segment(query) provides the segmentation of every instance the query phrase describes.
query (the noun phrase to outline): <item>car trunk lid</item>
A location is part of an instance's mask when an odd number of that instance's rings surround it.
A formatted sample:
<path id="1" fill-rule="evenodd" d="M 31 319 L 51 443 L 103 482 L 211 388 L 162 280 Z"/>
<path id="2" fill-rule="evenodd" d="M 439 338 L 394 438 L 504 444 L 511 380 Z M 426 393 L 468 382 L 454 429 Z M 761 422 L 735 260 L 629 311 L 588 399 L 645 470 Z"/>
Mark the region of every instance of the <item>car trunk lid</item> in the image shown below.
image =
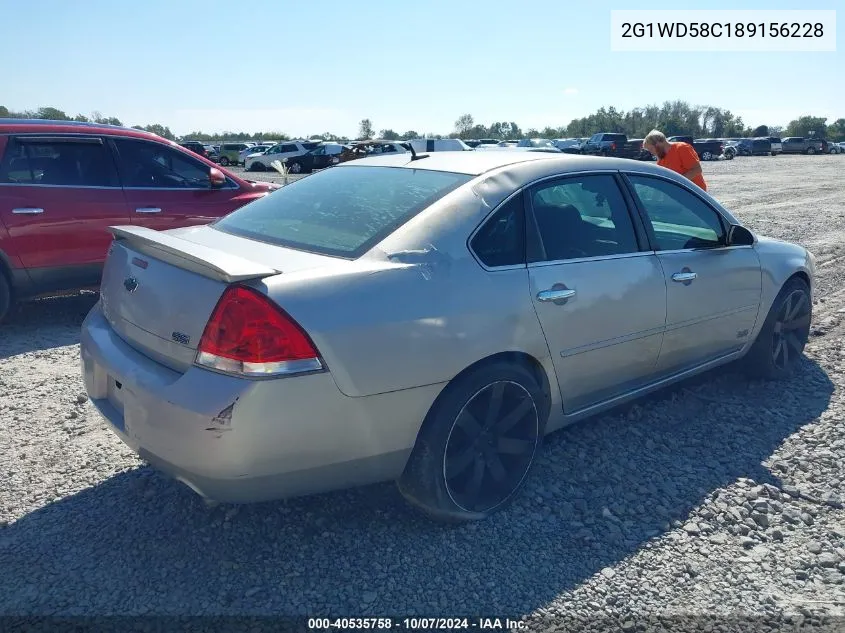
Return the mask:
<path id="1" fill-rule="evenodd" d="M 209 317 L 226 287 L 233 283 L 247 283 L 287 272 L 323 265 L 333 258 L 262 244 L 205 227 L 162 232 L 141 227 L 119 226 L 110 228 L 115 237 L 105 264 L 101 286 L 101 301 L 104 314 L 115 332 L 130 345 L 145 355 L 177 371 L 186 371 L 195 360 L 197 347 Z M 240 256 L 238 252 L 250 252 L 250 258 Z"/>

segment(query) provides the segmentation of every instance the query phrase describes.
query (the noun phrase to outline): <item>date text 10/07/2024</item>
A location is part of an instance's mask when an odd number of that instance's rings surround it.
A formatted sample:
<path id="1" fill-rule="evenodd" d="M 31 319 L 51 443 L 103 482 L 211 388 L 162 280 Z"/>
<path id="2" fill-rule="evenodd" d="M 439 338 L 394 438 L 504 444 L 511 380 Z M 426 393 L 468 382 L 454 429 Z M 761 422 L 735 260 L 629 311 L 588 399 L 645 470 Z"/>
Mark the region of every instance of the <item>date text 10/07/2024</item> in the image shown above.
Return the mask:
<path id="1" fill-rule="evenodd" d="M 527 628 L 527 623 L 521 620 L 506 618 L 436 618 L 413 617 L 409 618 L 308 618 L 308 630 L 319 631 L 346 630 L 420 630 L 424 631 L 439 630 L 492 630 L 515 631 Z"/>

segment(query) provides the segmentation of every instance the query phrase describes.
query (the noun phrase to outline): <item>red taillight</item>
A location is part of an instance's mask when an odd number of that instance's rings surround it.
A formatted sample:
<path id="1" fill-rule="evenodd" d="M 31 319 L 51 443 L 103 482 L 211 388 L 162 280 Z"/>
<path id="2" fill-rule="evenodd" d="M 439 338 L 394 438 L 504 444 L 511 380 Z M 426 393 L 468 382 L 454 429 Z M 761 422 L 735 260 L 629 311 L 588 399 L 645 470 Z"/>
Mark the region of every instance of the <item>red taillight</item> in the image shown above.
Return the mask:
<path id="1" fill-rule="evenodd" d="M 196 360 L 198 364 L 229 373 L 254 376 L 269 376 L 321 370 L 323 366 L 315 347 L 301 327 L 268 298 L 257 291 L 243 286 L 230 286 L 222 295 L 207 324 L 200 341 Z"/>
<path id="2" fill-rule="evenodd" d="M 614 143 L 612 143 L 610 147 L 612 151 L 613 150 L 616 151 L 616 144 Z"/>

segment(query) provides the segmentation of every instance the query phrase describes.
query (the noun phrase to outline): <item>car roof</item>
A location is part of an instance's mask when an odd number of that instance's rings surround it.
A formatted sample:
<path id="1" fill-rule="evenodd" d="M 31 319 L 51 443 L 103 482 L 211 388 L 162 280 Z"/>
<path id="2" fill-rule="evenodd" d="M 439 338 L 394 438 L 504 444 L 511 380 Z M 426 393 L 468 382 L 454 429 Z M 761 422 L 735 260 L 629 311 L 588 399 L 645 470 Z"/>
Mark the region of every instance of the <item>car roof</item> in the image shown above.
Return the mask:
<path id="1" fill-rule="evenodd" d="M 494 150 L 480 151 L 464 151 L 434 152 L 412 161 L 410 153 L 378 155 L 338 164 L 333 168 L 344 168 L 352 166 L 375 166 L 420 169 L 458 173 L 476 176 L 501 167 L 532 161 L 548 161 L 549 172 L 569 172 L 597 170 L 614 170 L 643 171 L 652 172 L 656 169 L 653 163 L 619 158 L 560 153 L 499 151 Z M 663 168 L 657 168 L 661 174 L 667 171 Z"/>
<path id="2" fill-rule="evenodd" d="M 66 121 L 39 119 L 0 119 L 0 133 L 8 134 L 33 132 L 42 133 L 100 134 L 105 135 L 117 135 L 148 139 L 170 143 L 167 139 L 152 133 L 128 127 L 88 122 Z"/>

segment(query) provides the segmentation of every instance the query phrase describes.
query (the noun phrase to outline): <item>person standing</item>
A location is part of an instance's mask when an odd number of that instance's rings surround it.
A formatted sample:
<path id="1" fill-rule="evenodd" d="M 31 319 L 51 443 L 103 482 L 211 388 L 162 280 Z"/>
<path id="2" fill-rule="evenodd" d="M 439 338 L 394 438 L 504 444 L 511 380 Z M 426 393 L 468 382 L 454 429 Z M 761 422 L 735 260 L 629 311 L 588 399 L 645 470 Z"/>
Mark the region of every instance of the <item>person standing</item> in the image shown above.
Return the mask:
<path id="1" fill-rule="evenodd" d="M 664 134 L 657 130 L 653 130 L 644 138 L 643 147 L 658 159 L 657 164 L 672 170 L 684 176 L 702 189 L 707 190 L 700 162 L 696 151 L 691 145 L 685 142 L 669 142 Z"/>

